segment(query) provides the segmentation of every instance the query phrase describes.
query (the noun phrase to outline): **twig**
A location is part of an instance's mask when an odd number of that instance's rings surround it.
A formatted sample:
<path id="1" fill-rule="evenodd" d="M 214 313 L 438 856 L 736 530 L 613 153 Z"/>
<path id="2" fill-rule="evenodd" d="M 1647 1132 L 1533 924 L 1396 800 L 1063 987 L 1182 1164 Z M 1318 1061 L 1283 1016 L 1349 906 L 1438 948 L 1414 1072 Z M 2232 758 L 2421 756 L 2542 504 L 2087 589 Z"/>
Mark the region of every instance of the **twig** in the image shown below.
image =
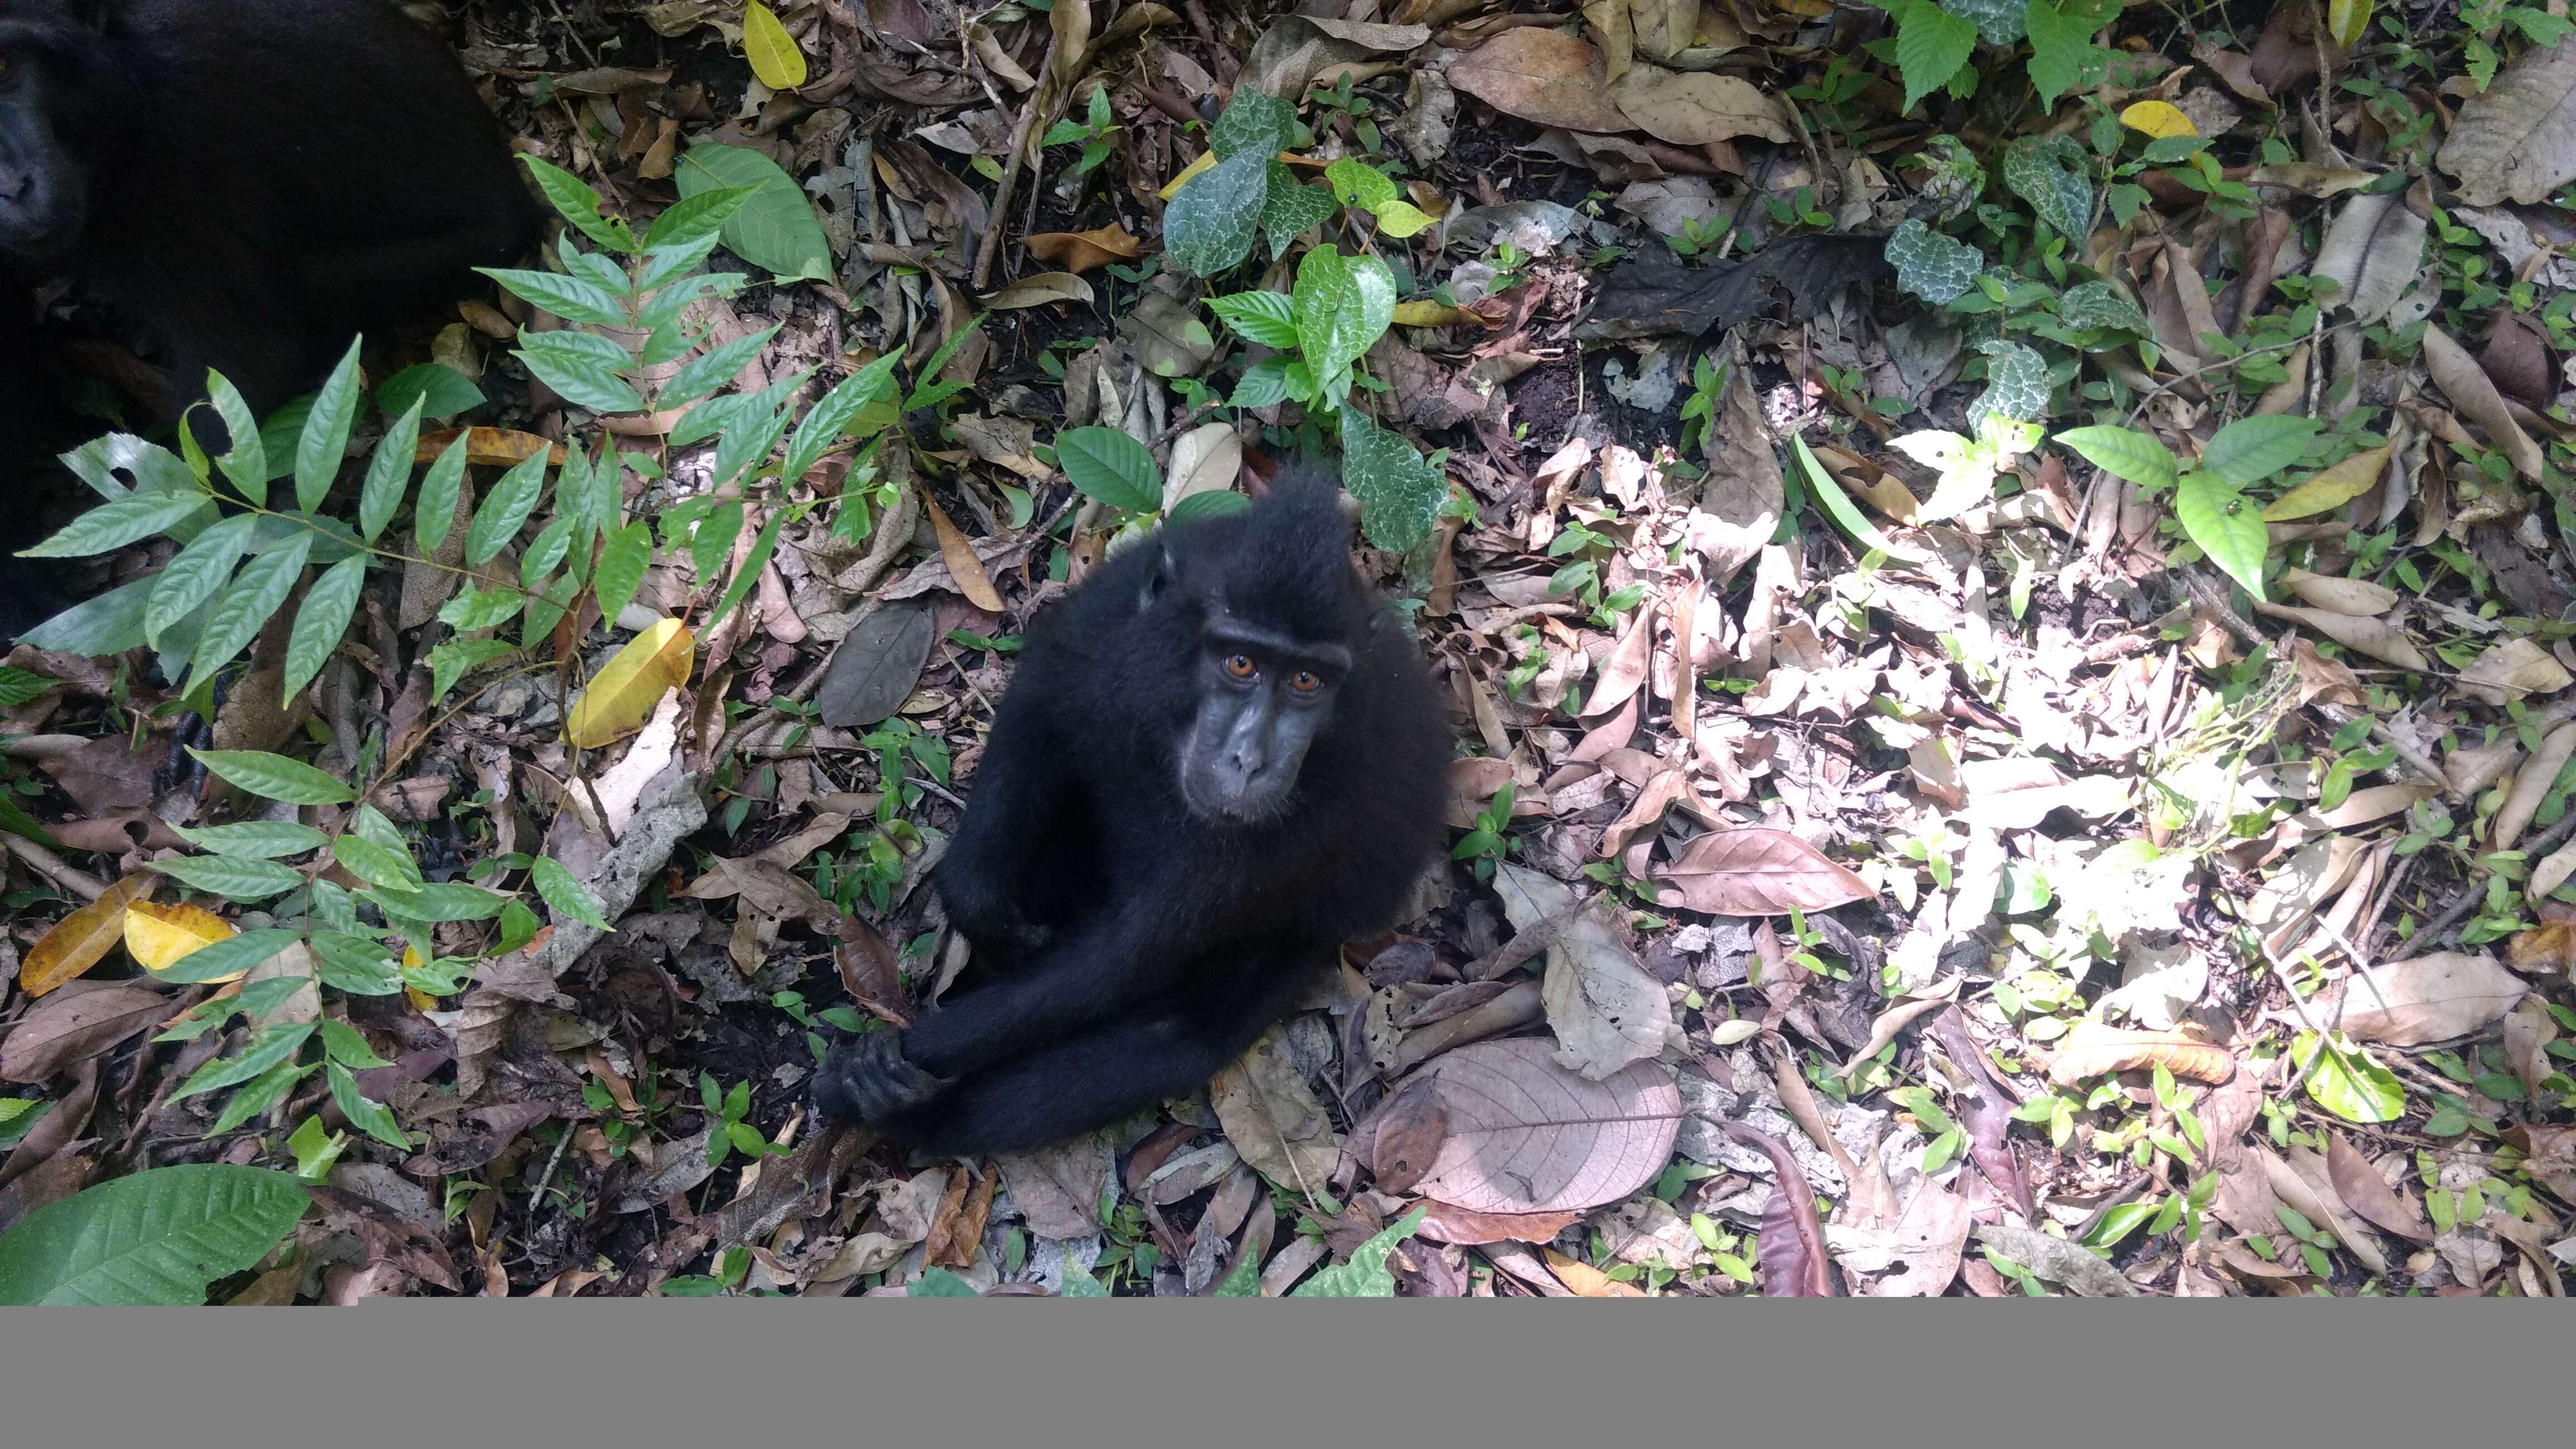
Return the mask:
<path id="1" fill-rule="evenodd" d="M 2404 960 L 2428 953 L 2439 941 L 2473 911 L 2485 893 L 2486 885 L 2483 872 L 2473 872 L 2472 878 L 2446 899 L 2443 909 L 2421 930 L 2410 939 L 2406 952 L 2395 959 Z M 2576 811 L 2538 837 L 2517 847 L 2524 855 L 2535 856 L 2550 851 L 2576 834 Z"/>
<path id="2" fill-rule="evenodd" d="M 14 834 L 0 835 L 0 843 L 33 870 L 47 878 L 66 891 L 86 901 L 96 901 L 108 888 L 105 883 L 74 866 L 36 842 Z"/>
<path id="3" fill-rule="evenodd" d="M 1040 70 L 1041 84 L 1031 93 L 1014 134 L 1011 151 L 988 211 L 988 229 L 979 247 L 971 279 L 975 291 L 987 290 L 1006 225 L 1008 206 L 1031 147 L 1041 103 L 1053 90 L 1053 64 L 1059 43 L 1051 38 Z"/>
<path id="4" fill-rule="evenodd" d="M 1548 949 L 1580 914 L 1588 901 L 1534 923 L 1491 952 L 1462 968 L 1461 977 L 1467 981 L 1484 981 L 1498 978 Z"/>

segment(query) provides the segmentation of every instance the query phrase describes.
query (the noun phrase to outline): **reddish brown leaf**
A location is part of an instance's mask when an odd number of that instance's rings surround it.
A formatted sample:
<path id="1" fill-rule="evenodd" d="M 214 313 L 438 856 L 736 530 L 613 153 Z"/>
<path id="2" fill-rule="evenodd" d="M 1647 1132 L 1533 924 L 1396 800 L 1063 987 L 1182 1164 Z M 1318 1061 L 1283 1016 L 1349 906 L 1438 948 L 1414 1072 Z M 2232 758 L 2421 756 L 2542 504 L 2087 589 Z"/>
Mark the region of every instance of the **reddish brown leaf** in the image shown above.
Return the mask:
<path id="1" fill-rule="evenodd" d="M 1393 1151 L 1419 1155 L 1435 1130 L 1441 1135 L 1434 1154 L 1417 1174 L 1416 1190 L 1439 1201 L 1484 1213 L 1558 1212 L 1619 1201 L 1654 1180 L 1670 1158 L 1681 1111 L 1679 1093 L 1663 1070 L 1649 1062 L 1633 1063 L 1598 1083 L 1556 1063 L 1554 1046 L 1542 1039 L 1521 1038 L 1468 1045 L 1438 1058 L 1403 1090 L 1429 1087 L 1427 1103 L 1407 1112 L 1407 1127 Z"/>
<path id="2" fill-rule="evenodd" d="M 2389 1232 L 2421 1242 L 2432 1242 L 2434 1233 L 2421 1207 L 2392 1189 L 2375 1167 L 2339 1133 L 2329 1133 L 2326 1158 L 2330 1181 L 2343 1203 L 2358 1215 Z"/>
<path id="3" fill-rule="evenodd" d="M 142 982 L 112 983 L 52 997 L 33 1005 L 0 1042 L 0 1081 L 40 1082 L 152 1025 L 168 1014 L 173 1004 L 168 994 Z"/>
<path id="4" fill-rule="evenodd" d="M 1135 260 L 1143 254 L 1141 242 L 1127 232 L 1122 223 L 1114 223 L 1088 232 L 1037 233 L 1022 237 L 1022 245 L 1032 257 L 1055 264 L 1078 275 L 1122 260 Z"/>
<path id="5" fill-rule="evenodd" d="M 1814 1193 L 1785 1144 L 1767 1134 L 1739 1122 L 1729 1121 L 1720 1124 L 1730 1138 L 1766 1153 L 1773 1165 L 1777 1182 L 1763 1213 L 1758 1239 L 1757 1268 L 1764 1294 L 1771 1297 L 1838 1296 L 1830 1270 Z"/>
<path id="6" fill-rule="evenodd" d="M 1661 894 L 1663 903 L 1709 914 L 1753 917 L 1822 910 L 1871 897 L 1875 892 L 1857 875 L 1790 833 L 1771 829 L 1753 828 L 1709 833 L 1689 842 L 1681 857 L 1656 874 L 1655 880 L 1669 888 Z"/>

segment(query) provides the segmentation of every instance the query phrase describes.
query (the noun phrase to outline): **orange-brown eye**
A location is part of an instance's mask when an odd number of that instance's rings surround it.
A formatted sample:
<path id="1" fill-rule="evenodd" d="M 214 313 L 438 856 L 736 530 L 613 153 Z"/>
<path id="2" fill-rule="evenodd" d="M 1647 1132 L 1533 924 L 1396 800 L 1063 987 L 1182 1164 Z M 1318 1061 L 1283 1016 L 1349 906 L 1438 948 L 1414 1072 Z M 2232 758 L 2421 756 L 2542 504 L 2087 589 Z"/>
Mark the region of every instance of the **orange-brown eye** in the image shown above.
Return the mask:
<path id="1" fill-rule="evenodd" d="M 1321 680 L 1313 672 L 1300 670 L 1290 680 L 1291 687 L 1299 693 L 1311 693 L 1320 688 Z"/>
<path id="2" fill-rule="evenodd" d="M 1257 672 L 1257 665 L 1250 656 L 1238 653 L 1227 657 L 1224 663 L 1224 667 L 1229 675 L 1237 679 L 1249 679 Z"/>

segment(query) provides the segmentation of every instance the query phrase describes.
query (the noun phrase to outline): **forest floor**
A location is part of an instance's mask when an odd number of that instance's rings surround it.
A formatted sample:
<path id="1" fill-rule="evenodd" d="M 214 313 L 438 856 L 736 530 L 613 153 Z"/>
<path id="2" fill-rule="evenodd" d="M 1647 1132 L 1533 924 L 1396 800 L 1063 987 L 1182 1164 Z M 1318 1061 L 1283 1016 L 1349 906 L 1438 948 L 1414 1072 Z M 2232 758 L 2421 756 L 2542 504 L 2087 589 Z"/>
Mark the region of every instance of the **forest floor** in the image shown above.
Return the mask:
<path id="1" fill-rule="evenodd" d="M 1424 1295 L 2565 1295 L 2576 1267 L 2576 495 L 2571 495 L 2576 52 L 2563 2 L 1666 1 L 1022 2 L 469 3 L 449 34 L 521 141 L 643 231 L 702 168 L 792 181 L 728 223 L 711 268 L 751 282 L 692 306 L 706 349 L 749 338 L 732 390 L 811 400 L 883 358 L 907 388 L 866 445 L 722 497 L 668 415 L 585 406 L 532 376 L 512 341 L 563 325 L 495 292 L 383 354 L 471 381 L 426 427 L 465 428 L 476 465 L 612 443 L 624 517 L 661 521 L 632 602 L 535 650 L 457 646 L 453 572 L 406 571 L 294 701 L 235 684 L 196 732 L 146 650 L 104 660 L 22 646 L 0 671 L 0 1229 L 91 1186 L 173 1163 L 255 1164 L 302 1175 L 319 1207 L 217 1300 L 333 1302 L 396 1294 L 1331 1292 Z M 962 959 L 922 882 L 955 820 L 1023 627 L 1060 585 L 1187 496 L 1257 489 L 1282 460 L 1353 441 L 1279 390 L 1274 349 L 1323 366 L 1309 329 L 1252 337 L 1203 305 L 1211 294 L 1291 290 L 1320 255 L 1380 260 L 1398 303 L 1358 336 L 1360 437 L 1394 440 L 1371 517 L 1364 565 L 1412 614 L 1459 723 L 1448 860 L 1395 931 L 1348 946 L 1335 983 L 1202 1093 L 1057 1149 L 966 1164 L 920 1160 L 810 1117 L 809 1078 L 832 1037 L 920 1011 Z M 220 944 L 338 886 L 255 905 L 144 868 L 193 849 L 174 829 L 260 816 L 179 745 L 310 758 L 357 789 L 423 879 L 513 892 L 512 914 L 449 922 L 376 993 L 287 953 L 230 982 L 198 978 L 157 928 Z M 1297 184 L 1322 210 L 1237 263 L 1209 128 L 1247 90 L 1294 109 L 1268 199 Z M 646 665 L 603 749 L 567 745 L 565 699 L 617 655 Z M 1152 465 L 1070 478 L 1053 444 L 1074 428 L 1121 430 Z M 392 888 L 347 850 L 311 875 Z M 248 647 L 252 679 L 291 649 L 282 623 Z M 328 803 L 265 818 L 338 829 Z"/>

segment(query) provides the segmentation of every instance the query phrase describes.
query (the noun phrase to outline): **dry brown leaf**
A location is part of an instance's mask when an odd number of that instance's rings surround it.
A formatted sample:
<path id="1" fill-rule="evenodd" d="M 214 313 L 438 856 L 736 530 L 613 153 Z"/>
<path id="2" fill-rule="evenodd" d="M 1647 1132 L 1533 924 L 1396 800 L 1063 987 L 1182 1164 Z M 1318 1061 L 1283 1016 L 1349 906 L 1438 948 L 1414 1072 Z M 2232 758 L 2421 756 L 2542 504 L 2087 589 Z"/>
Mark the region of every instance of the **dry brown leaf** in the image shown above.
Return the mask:
<path id="1" fill-rule="evenodd" d="M 2356 977 L 2346 984 L 2341 1027 L 2356 1040 L 2402 1047 L 2449 1040 L 2479 1032 L 2503 1016 L 2528 992 L 2525 984 L 2485 953 L 2439 952 L 2375 966 L 2367 977 Z"/>
<path id="2" fill-rule="evenodd" d="M 1582 1210 L 1622 1200 L 1655 1180 L 1671 1156 L 1681 1111 L 1680 1094 L 1663 1068 L 1649 1061 L 1635 1062 L 1597 1083 L 1559 1064 L 1546 1040 L 1519 1038 L 1466 1045 L 1430 1062 L 1400 1090 L 1425 1093 L 1404 1121 L 1424 1130 L 1405 1134 L 1399 1151 L 1430 1155 L 1411 1191 L 1477 1214 L 1522 1214 Z"/>
<path id="3" fill-rule="evenodd" d="M 2384 1249 L 2356 1215 L 2348 1211 L 2335 1189 L 2324 1157 L 2303 1147 L 2292 1147 L 2285 1156 L 2258 1142 L 2254 1151 L 2274 1191 L 2289 1206 L 2329 1229 L 2364 1266 L 2374 1273 L 2386 1274 L 2388 1266 Z"/>
<path id="4" fill-rule="evenodd" d="M 2547 1100 L 2540 1082 L 2559 1069 L 2547 1052 L 2548 1045 L 2559 1037 L 2559 1029 L 2543 1001 L 2535 996 L 2525 998 L 2502 1020 L 2502 1044 L 2508 1065 L 2536 1100 Z"/>
<path id="5" fill-rule="evenodd" d="M 1586 1215 L 1583 1210 L 1526 1214 L 1499 1214 L 1477 1213 L 1452 1205 L 1430 1202 L 1419 1232 L 1430 1240 L 1473 1246 L 1505 1242 L 1548 1243 Z"/>
<path id="6" fill-rule="evenodd" d="M 1243 452 L 1241 437 L 1231 423 L 1210 422 L 1181 435 L 1173 441 L 1163 493 L 1163 508 L 1167 513 L 1184 498 L 1201 493 L 1232 491 L 1241 475 Z"/>
<path id="7" fill-rule="evenodd" d="M 1508 114 L 1543 125 L 1584 132 L 1615 133 L 1636 129 L 1628 116 L 1610 98 L 1603 56 L 1589 44 L 1576 37 L 1537 27 L 1512 28 L 1461 57 L 1451 66 L 1448 77 L 1452 85 Z"/>
<path id="8" fill-rule="evenodd" d="M 1661 903 L 1710 914 L 1733 916 L 1776 916 L 1795 910 L 1813 912 L 1869 898 L 1876 893 L 1853 871 L 1835 862 L 1795 835 L 1779 830 L 1752 828 L 1708 833 L 1689 842 L 1680 857 L 1655 874 Z"/>
<path id="9" fill-rule="evenodd" d="M 1836 1259 L 1851 1274 L 1886 1274 L 1873 1280 L 1852 1277 L 1854 1296 L 1897 1297 L 1938 1297 L 1958 1274 L 1964 1248 L 1974 1223 L 1967 1198 L 1919 1177 L 1896 1222 L 1881 1228 L 1827 1224 L 1824 1236 Z"/>
<path id="10" fill-rule="evenodd" d="M 1543 1249 L 1543 1256 L 1549 1270 L 1577 1297 L 1642 1297 L 1644 1291 L 1631 1284 L 1612 1279 L 1603 1271 L 1569 1257 L 1553 1248 Z"/>
<path id="11" fill-rule="evenodd" d="M 2178 1078 L 2213 1084 L 2224 1083 L 2235 1073 L 2234 1060 L 2225 1048 L 2181 1031 L 2142 1031 L 2117 1028 L 2089 1020 L 2077 1023 L 2068 1033 L 2047 1071 L 2052 1084 L 2070 1088 L 2093 1078 L 2117 1072 L 2161 1065 Z"/>
<path id="12" fill-rule="evenodd" d="M 1127 232 L 1121 222 L 1084 232 L 1033 233 L 1020 239 L 1023 247 L 1034 258 L 1056 264 L 1072 274 L 1083 274 L 1118 261 L 1133 261 L 1142 255 L 1142 242 Z"/>
<path id="13" fill-rule="evenodd" d="M 564 459 L 564 446 L 532 433 L 480 426 L 424 432 L 417 441 L 415 463 L 433 463 L 459 436 L 465 437 L 467 462 L 477 466 L 507 467 L 516 465 L 543 449 L 548 453 L 550 465 L 559 465 Z"/>
<path id="14" fill-rule="evenodd" d="M 2533 929 L 2519 933 L 2508 942 L 2507 962 L 2513 969 L 2528 974 L 2554 974 L 2563 970 L 2571 973 L 2571 980 L 2576 980 L 2576 921 L 2547 920 Z"/>
<path id="15" fill-rule="evenodd" d="M 1652 659 L 1658 610 L 1651 603 L 1638 610 L 1602 665 L 1591 695 L 1584 701 L 1585 718 L 1595 718 L 1610 713 L 1624 703 L 1644 684 Z"/>
<path id="16" fill-rule="evenodd" d="M 1498 864 L 1494 885 L 1509 922 L 1520 932 L 1558 916 L 1571 916 L 1548 945 L 1540 987 L 1546 1015 L 1559 1047 L 1557 1061 L 1593 1080 L 1605 1080 L 1634 1062 L 1658 1056 L 1678 1033 L 1662 984 L 1645 971 L 1619 930 L 1606 921 L 1598 902 L 1576 913 L 1577 897 L 1573 889 L 1542 872 L 1509 862 Z M 1482 1011 L 1508 1011 L 1509 994 L 1451 1021 L 1474 1021 Z"/>
<path id="17" fill-rule="evenodd" d="M 123 939 L 125 913 L 132 902 L 149 899 L 161 878 L 156 872 L 138 871 L 115 882 L 102 895 L 59 919 L 26 951 L 19 964 L 18 983 L 30 996 L 41 997 L 88 971 Z"/>
<path id="18" fill-rule="evenodd" d="M 2380 619 L 2358 619 L 2320 609 L 2301 608 L 2255 601 L 2254 608 L 2263 615 L 2301 622 L 2350 649 L 2417 674 L 2431 672 L 2432 665 L 2401 629 Z"/>
<path id="19" fill-rule="evenodd" d="M 2431 1242 L 2434 1233 L 2420 1205 L 2391 1188 L 2375 1167 L 2338 1132 L 2329 1132 L 2326 1162 L 2329 1179 L 2342 1203 L 2357 1215 L 2387 1231 L 2421 1242 Z"/>
<path id="20" fill-rule="evenodd" d="M 2535 696 L 2553 693 L 2576 681 L 2564 666 L 2533 640 L 2517 636 L 2491 646 L 2461 672 L 2458 683 L 2466 694 L 2500 708 Z"/>
<path id="21" fill-rule="evenodd" d="M 953 523 L 923 484 L 920 494 L 920 500 L 932 523 L 945 564 L 959 592 L 980 609 L 999 614 L 1004 606 L 972 544 Z"/>
<path id="22" fill-rule="evenodd" d="M 1277 1184 L 1294 1191 L 1319 1192 L 1339 1160 L 1340 1147 L 1330 1119 L 1284 1047 L 1280 1028 L 1273 1027 L 1210 1084 L 1211 1103 L 1228 1137 L 1246 1163 Z"/>
<path id="23" fill-rule="evenodd" d="M 2524 204 L 2537 204 L 2576 174 L 2576 47 L 2563 43 L 2527 51 L 2495 77 L 2484 93 L 2465 100 L 2437 157 L 2437 164 L 2456 178 L 2461 201 L 2471 206 L 2490 206 L 2506 200 Z"/>
<path id="24" fill-rule="evenodd" d="M 2537 484 L 2544 479 L 2544 461 L 2541 448 L 2513 417 L 2496 385 L 2468 352 L 2436 324 L 2427 324 L 2423 337 L 2423 359 L 2430 377 L 2457 409 L 2478 426 L 2526 480 Z"/>
<path id="25" fill-rule="evenodd" d="M 0 1081 L 41 1082 L 136 1033 L 156 1025 L 169 1015 L 172 1003 L 168 993 L 142 982 L 102 983 L 35 1003 L 0 1040 Z"/>
<path id="26" fill-rule="evenodd" d="M 2332 828 L 2345 829 L 2367 824 L 2408 810 L 2417 802 L 2439 793 L 2439 787 L 2425 782 L 2406 782 L 2355 790 L 2333 810 L 2317 812 L 2315 819 Z"/>
<path id="27" fill-rule="evenodd" d="M 1693 71 L 1676 71 L 1640 64 L 1630 67 L 1609 89 L 1609 97 L 1636 127 L 1665 142 L 1693 146 L 1751 136 L 1782 144 L 1793 138 L 1779 105 L 1744 78 Z"/>
<path id="28" fill-rule="evenodd" d="M 1071 271 L 1051 271 L 1032 274 L 1013 281 L 992 294 L 984 302 L 987 310 L 1008 311 L 1060 303 L 1069 303 L 1088 306 L 1095 301 L 1095 292 L 1089 283 Z"/>
<path id="29" fill-rule="evenodd" d="M 2311 272 L 2316 276 L 2333 279 L 2341 288 L 2339 304 L 2350 309 L 2356 322 L 2366 326 L 2385 317 L 2418 273 L 2429 224 L 2427 217 L 2412 209 L 2403 193 L 2358 194 L 2348 199 L 2328 229 Z M 2267 508 L 2265 518 L 2275 517 Z"/>
<path id="30" fill-rule="evenodd" d="M 2576 721 L 2552 729 L 2526 764 L 2518 771 L 2497 812 L 2490 833 L 2490 849 L 2510 850 L 2546 798 L 2567 761 L 2576 754 Z"/>

